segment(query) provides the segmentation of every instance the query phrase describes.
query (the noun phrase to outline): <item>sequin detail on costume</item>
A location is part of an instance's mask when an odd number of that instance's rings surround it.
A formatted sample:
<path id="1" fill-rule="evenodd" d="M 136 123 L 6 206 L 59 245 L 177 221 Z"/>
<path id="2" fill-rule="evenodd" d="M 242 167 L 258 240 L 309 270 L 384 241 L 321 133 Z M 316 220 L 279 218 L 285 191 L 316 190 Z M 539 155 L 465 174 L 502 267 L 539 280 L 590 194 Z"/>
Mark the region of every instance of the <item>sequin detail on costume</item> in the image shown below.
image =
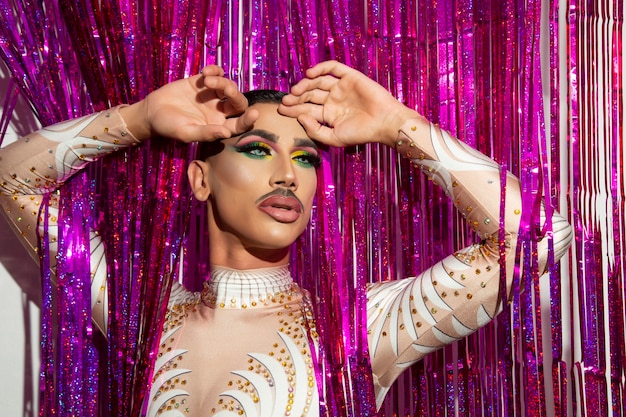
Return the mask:
<path id="1" fill-rule="evenodd" d="M 150 395 L 148 416 L 170 415 L 177 416 L 296 416 L 317 416 L 319 399 L 314 366 L 305 324 L 314 322 L 306 305 L 304 294 L 293 281 L 287 266 L 244 271 L 214 267 L 209 281 L 201 293 L 190 293 L 177 283 L 173 286 Z M 246 334 L 258 330 L 263 337 Z"/>

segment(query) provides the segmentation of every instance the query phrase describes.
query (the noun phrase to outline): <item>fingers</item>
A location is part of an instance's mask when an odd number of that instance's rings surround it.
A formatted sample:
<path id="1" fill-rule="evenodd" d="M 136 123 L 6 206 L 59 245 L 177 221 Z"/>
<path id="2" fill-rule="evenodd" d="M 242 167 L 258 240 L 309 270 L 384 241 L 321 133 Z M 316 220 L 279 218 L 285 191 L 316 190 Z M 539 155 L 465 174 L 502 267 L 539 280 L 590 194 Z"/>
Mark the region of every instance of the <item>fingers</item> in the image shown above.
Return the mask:
<path id="1" fill-rule="evenodd" d="M 304 79 L 291 88 L 291 93 L 282 98 L 282 104 L 278 107 L 278 112 L 286 116 L 298 118 L 301 115 L 307 115 L 313 118 L 319 123 L 326 123 L 330 121 L 324 119 L 324 105 L 328 103 L 331 88 L 336 85 L 339 79 L 329 76 L 312 79 Z"/>
<path id="2" fill-rule="evenodd" d="M 215 75 L 217 76 L 207 76 L 203 77 L 202 82 L 203 87 L 210 90 L 215 91 L 220 99 L 224 98 L 228 96 L 233 96 L 240 92 L 239 91 L 236 84 L 232 81 L 222 76 Z"/>
<path id="3" fill-rule="evenodd" d="M 297 118 L 300 114 L 302 114 L 306 113 L 306 109 L 301 108 L 304 106 L 293 104 L 295 105 L 285 105 L 284 98 L 283 99 L 283 104 L 278 105 L 278 113 L 285 116 Z M 286 95 L 285 98 L 287 97 Z"/>
<path id="4" fill-rule="evenodd" d="M 208 65 L 210 66 L 205 66 L 200 72 L 200 74 L 206 77 L 211 76 L 217 76 L 222 77 L 224 76 L 224 72 L 223 68 L 217 65 Z"/>
<path id="5" fill-rule="evenodd" d="M 323 119 L 324 113 L 323 106 L 315 104 L 307 103 L 302 104 L 296 104 L 291 106 L 279 105 L 278 110 L 279 113 L 285 116 L 291 117 L 298 118 L 303 115 L 305 115 L 314 119 L 319 123 L 328 122 Z"/>
<path id="6" fill-rule="evenodd" d="M 257 109 L 249 109 L 239 116 L 227 119 L 225 123 L 226 128 L 228 129 L 232 136 L 240 134 L 247 131 L 251 129 L 258 118 L 259 117 L 259 113 Z"/>
<path id="7" fill-rule="evenodd" d="M 183 124 L 174 135 L 178 139 L 185 142 L 202 141 L 210 141 L 228 138 L 242 133 L 251 129 L 254 123 L 258 119 L 259 113 L 257 109 L 249 109 L 240 116 L 228 118 L 224 120 L 223 124 L 204 124 L 195 122 Z"/>
<path id="8" fill-rule="evenodd" d="M 283 97 L 282 102 L 284 105 L 289 106 L 295 105 L 303 103 L 310 103 L 321 104 L 325 103 L 330 92 L 319 89 L 315 88 L 315 89 L 309 91 L 305 91 L 299 95 L 289 94 Z"/>
<path id="9" fill-rule="evenodd" d="M 200 94 L 199 99 L 201 102 L 216 98 L 223 101 L 224 104 L 222 108 L 225 114 L 230 115 L 239 114 L 246 110 L 248 103 L 246 98 L 239 90 L 236 83 L 224 77 L 224 72 L 222 68 L 218 66 L 209 66 L 202 69 L 201 74 L 196 85 Z"/>
<path id="10" fill-rule="evenodd" d="M 330 91 L 332 87 L 336 85 L 339 81 L 339 78 L 333 77 L 335 76 L 326 75 L 314 78 L 307 78 L 303 79 L 292 87 L 290 91 L 290 95 L 297 96 L 302 96 L 308 93 L 316 91 L 319 92 L 321 91 L 326 92 Z"/>
<path id="11" fill-rule="evenodd" d="M 248 102 L 246 98 L 239 90 L 237 86 L 234 82 L 228 80 L 229 81 L 222 91 L 223 91 L 223 95 L 222 99 L 225 104 L 225 110 L 226 114 L 238 114 L 244 112 L 248 107 Z"/>
<path id="12" fill-rule="evenodd" d="M 310 138 L 318 141 L 325 144 L 334 144 L 336 141 L 333 140 L 333 132 L 331 128 L 321 125 L 316 119 L 312 117 L 307 114 L 302 114 L 296 118 L 305 130 L 307 134 Z"/>
<path id="13" fill-rule="evenodd" d="M 188 143 L 196 141 L 200 142 L 217 140 L 230 137 L 231 133 L 225 125 L 207 124 L 190 124 L 181 127 L 175 135 L 178 140 Z"/>
<path id="14" fill-rule="evenodd" d="M 313 67 L 307 70 L 306 73 L 307 78 L 314 78 L 318 77 L 322 75 L 331 75 L 335 77 L 339 78 L 345 75 L 350 72 L 357 71 L 339 62 L 334 60 L 329 61 L 325 61 L 317 64 Z"/>

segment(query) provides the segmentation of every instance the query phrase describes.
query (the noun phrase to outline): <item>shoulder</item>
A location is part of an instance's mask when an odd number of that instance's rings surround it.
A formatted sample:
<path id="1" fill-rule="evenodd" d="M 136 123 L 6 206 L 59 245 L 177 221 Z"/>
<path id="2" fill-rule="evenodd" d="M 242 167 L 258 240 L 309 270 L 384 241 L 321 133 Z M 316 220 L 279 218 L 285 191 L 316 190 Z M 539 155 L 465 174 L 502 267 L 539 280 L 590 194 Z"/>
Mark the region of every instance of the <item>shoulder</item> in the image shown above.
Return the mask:
<path id="1" fill-rule="evenodd" d="M 168 309 L 172 310 L 175 306 L 180 305 L 194 303 L 198 302 L 200 299 L 200 293 L 187 290 L 183 285 L 176 281 L 171 284 L 172 286 L 168 303 Z"/>

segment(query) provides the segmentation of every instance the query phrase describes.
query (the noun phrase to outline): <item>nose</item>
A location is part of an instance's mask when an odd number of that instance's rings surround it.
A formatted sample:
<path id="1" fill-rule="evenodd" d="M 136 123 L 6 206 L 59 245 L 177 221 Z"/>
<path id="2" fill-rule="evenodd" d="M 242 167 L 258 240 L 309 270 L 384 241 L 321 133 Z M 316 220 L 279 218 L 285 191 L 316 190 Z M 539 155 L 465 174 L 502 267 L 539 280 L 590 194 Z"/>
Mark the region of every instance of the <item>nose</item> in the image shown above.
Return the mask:
<path id="1" fill-rule="evenodd" d="M 293 190 L 296 190 L 299 184 L 293 161 L 291 159 L 290 154 L 275 158 L 275 165 L 274 170 L 270 178 L 270 186 L 279 187 L 289 188 Z"/>

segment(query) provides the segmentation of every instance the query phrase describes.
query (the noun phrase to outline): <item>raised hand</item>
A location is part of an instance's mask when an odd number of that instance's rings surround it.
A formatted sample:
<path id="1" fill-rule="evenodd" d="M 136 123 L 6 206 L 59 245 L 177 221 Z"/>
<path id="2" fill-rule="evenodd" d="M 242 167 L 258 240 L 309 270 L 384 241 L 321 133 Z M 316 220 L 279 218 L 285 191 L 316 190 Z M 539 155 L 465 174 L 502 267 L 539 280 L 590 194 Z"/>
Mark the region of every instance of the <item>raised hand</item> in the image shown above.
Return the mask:
<path id="1" fill-rule="evenodd" d="M 258 115 L 258 111 L 248 109 L 247 100 L 239 90 L 234 82 L 224 77 L 223 69 L 218 66 L 209 66 L 204 68 L 200 74 L 170 83 L 150 93 L 144 100 L 119 110 L 132 134 L 139 139 L 145 139 L 154 136 L 161 136 L 180 140 L 184 142 L 217 140 L 239 134 L 251 128 Z"/>
<path id="2" fill-rule="evenodd" d="M 424 121 L 423 126 L 427 125 L 419 114 L 400 103 L 386 89 L 358 71 L 336 61 L 328 61 L 316 65 L 306 72 L 306 78 L 293 86 L 289 95 L 285 96 L 278 111 L 284 115 L 297 118 L 311 138 L 332 146 L 343 146 L 356 145 L 371 142 L 380 142 L 392 147 L 402 124 L 409 119 L 418 119 Z"/>

